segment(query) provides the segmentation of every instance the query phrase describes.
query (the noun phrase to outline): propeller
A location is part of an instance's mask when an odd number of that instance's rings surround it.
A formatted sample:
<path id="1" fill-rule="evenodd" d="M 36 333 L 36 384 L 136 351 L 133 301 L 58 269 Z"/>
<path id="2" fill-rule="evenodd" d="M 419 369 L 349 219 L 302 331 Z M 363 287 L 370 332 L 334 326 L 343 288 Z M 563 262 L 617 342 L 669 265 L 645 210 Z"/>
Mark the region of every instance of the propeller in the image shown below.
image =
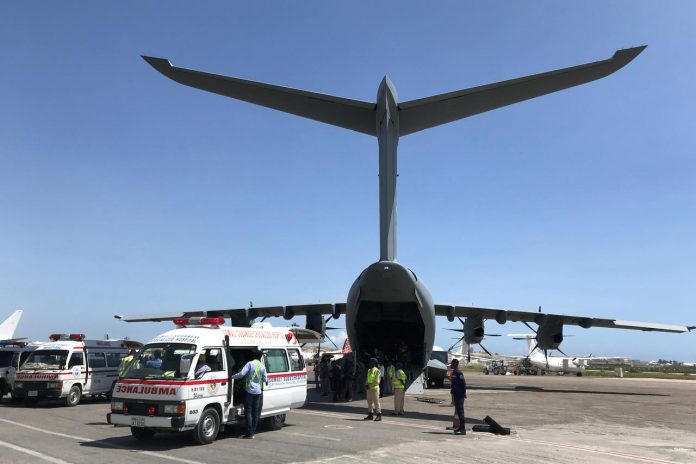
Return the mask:
<path id="1" fill-rule="evenodd" d="M 471 345 L 467 343 L 467 362 L 470 363 L 471 361 Z M 465 330 L 464 328 L 459 329 L 449 328 L 447 329 L 449 330 L 457 332 L 464 334 Z M 466 335 L 463 335 L 457 342 L 448 349 L 448 351 L 455 347 L 458 343 L 464 339 Z M 483 349 L 489 356 L 492 356 L 490 352 L 480 343 L 477 344 Z M 484 334 L 484 337 L 497 336 L 503 336 L 500 334 Z M 457 318 L 464 327 L 465 321 L 459 316 Z"/>
<path id="2" fill-rule="evenodd" d="M 328 330 L 337 330 L 341 328 L 339 328 L 326 326 L 325 329 Z M 336 349 L 338 349 L 338 348 L 334 341 L 329 337 L 328 336 L 329 341 L 333 344 Z M 324 322 L 326 323 L 334 317 L 331 315 L 327 317 Z"/>

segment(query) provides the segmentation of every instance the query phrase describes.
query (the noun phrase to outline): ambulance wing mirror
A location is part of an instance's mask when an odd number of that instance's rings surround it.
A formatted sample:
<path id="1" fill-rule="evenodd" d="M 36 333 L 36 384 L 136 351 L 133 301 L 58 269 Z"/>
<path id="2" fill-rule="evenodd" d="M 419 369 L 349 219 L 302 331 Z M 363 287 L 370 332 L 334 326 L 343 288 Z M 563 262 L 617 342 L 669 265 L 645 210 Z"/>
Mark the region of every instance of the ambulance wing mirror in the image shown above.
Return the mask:
<path id="1" fill-rule="evenodd" d="M 190 357 L 184 357 L 182 356 L 180 360 L 179 373 L 180 371 L 180 377 L 187 377 L 191 367 L 192 362 L 192 358 Z"/>

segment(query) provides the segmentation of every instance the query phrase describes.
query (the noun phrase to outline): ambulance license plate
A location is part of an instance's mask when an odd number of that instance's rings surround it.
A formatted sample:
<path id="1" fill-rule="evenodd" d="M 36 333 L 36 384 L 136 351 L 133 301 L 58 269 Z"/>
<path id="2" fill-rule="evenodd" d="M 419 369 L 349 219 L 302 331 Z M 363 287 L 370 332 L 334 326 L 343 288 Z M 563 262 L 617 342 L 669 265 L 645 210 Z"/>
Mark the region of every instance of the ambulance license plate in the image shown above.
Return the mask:
<path id="1" fill-rule="evenodd" d="M 38 395 L 38 391 L 28 391 L 27 395 L 30 397 L 37 397 Z"/>
<path id="2" fill-rule="evenodd" d="M 144 427 L 145 425 L 145 418 L 143 417 L 131 417 L 131 426 L 136 427 Z"/>

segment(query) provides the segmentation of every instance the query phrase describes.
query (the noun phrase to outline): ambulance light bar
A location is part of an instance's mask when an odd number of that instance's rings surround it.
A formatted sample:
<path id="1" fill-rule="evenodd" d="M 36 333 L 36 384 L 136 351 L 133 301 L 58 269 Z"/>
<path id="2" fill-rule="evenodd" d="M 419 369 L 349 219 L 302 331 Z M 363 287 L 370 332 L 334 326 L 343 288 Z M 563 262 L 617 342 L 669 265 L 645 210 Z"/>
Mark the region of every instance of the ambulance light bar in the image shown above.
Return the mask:
<path id="1" fill-rule="evenodd" d="M 85 336 L 84 334 L 51 334 L 48 339 L 52 341 L 65 340 L 80 341 L 84 340 Z"/>
<path id="2" fill-rule="evenodd" d="M 184 327 L 188 325 L 222 325 L 225 323 L 225 319 L 221 317 L 192 317 L 190 318 L 177 318 L 173 320 L 174 324 L 181 327 Z"/>

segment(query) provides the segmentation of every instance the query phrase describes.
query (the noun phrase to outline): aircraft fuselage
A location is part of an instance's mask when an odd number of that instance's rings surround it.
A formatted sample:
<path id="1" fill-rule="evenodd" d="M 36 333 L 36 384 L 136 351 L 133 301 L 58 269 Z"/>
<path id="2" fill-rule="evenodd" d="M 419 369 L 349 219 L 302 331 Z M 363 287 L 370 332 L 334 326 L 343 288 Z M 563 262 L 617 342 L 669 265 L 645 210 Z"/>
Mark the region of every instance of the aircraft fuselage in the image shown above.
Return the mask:
<path id="1" fill-rule="evenodd" d="M 414 373 L 424 368 L 432 351 L 435 333 L 435 312 L 433 300 L 427 288 L 410 269 L 394 261 L 380 261 L 370 265 L 360 274 L 349 291 L 346 309 L 346 326 L 352 349 L 360 356 L 374 353 L 375 348 L 389 355 L 401 358 L 405 355 L 399 351 L 403 343 L 406 345 L 410 362 Z"/>

